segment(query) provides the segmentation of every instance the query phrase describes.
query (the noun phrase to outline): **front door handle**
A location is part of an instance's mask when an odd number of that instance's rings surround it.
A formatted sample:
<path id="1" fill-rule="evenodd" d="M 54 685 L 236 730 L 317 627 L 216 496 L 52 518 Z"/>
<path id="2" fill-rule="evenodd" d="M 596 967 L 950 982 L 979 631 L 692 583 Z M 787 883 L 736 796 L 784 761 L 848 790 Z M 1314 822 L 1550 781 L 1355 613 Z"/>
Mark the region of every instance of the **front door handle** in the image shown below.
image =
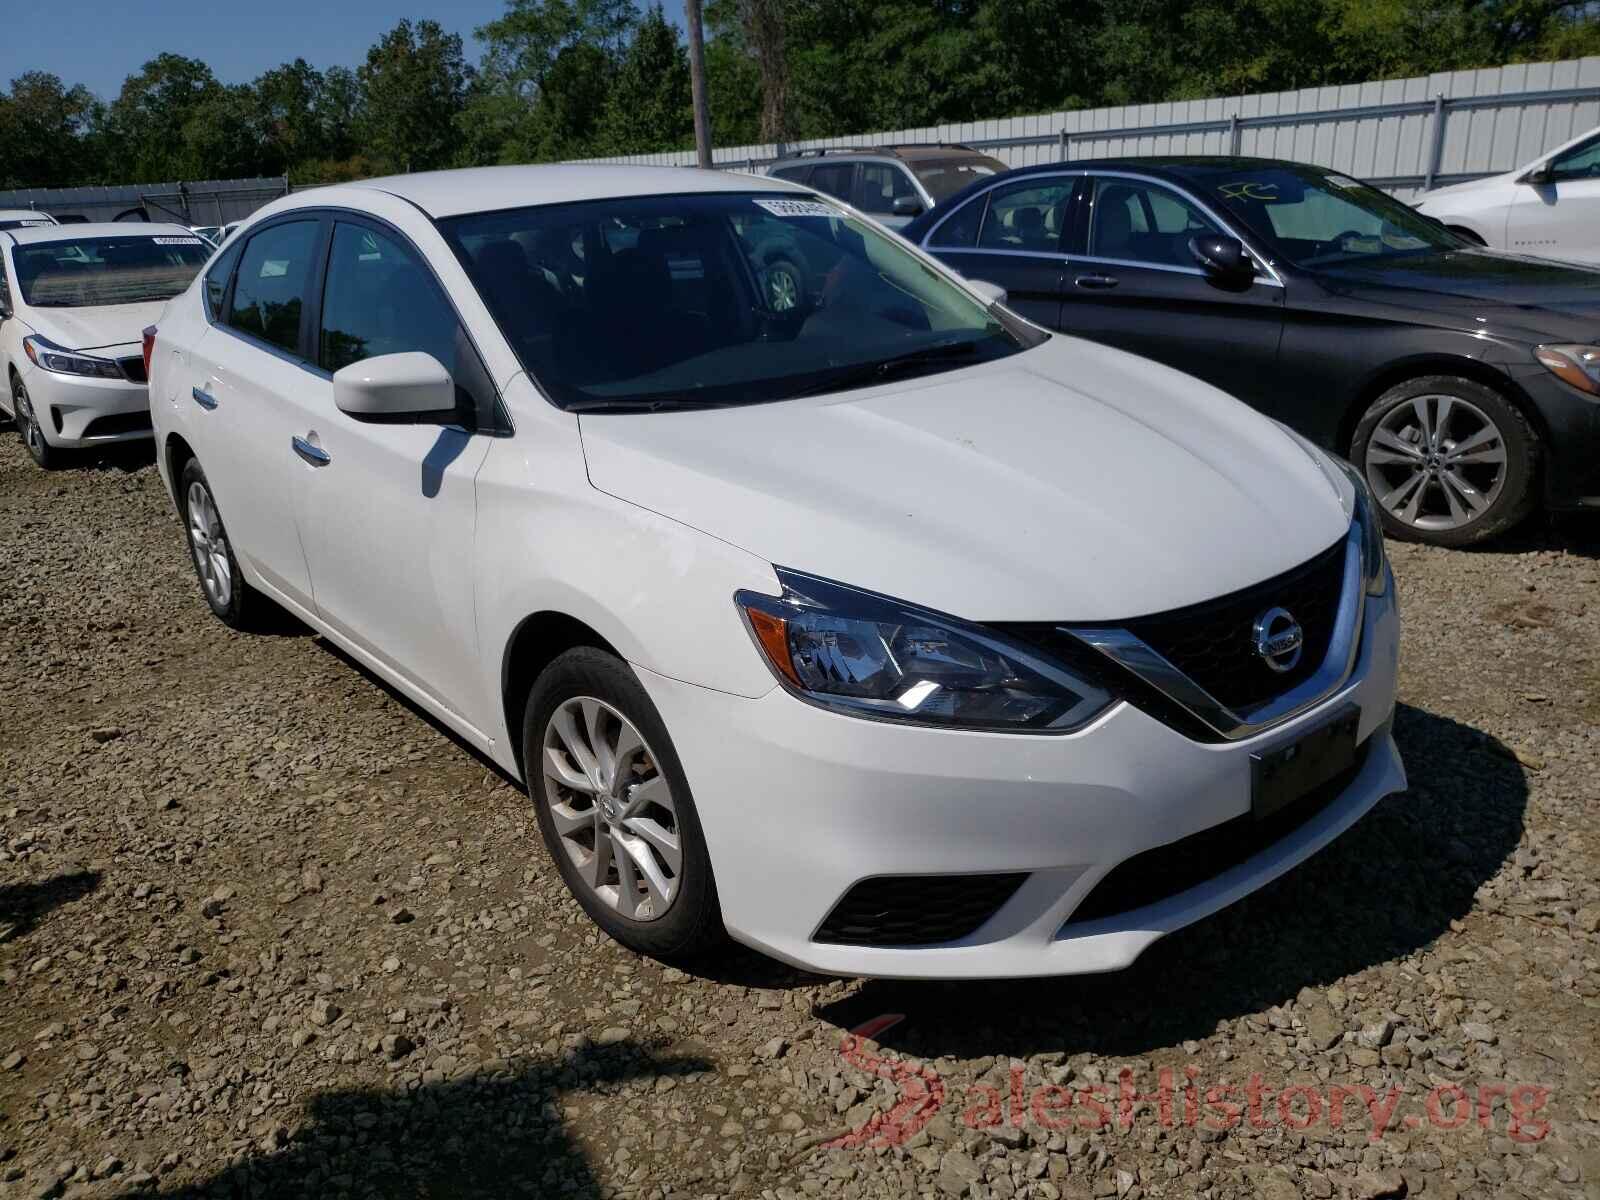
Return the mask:
<path id="1" fill-rule="evenodd" d="M 292 447 L 296 454 L 309 464 L 316 467 L 327 466 L 331 461 L 331 456 L 321 448 L 298 436 L 293 436 L 291 440 Z"/>
<path id="2" fill-rule="evenodd" d="M 218 402 L 214 396 L 206 390 L 196 385 L 192 390 L 192 399 L 205 410 L 210 411 L 217 408 Z"/>
<path id="3" fill-rule="evenodd" d="M 1113 288 L 1118 285 L 1119 279 L 1114 276 L 1103 274 L 1086 274 L 1076 277 L 1075 283 L 1079 288 L 1101 290 Z"/>

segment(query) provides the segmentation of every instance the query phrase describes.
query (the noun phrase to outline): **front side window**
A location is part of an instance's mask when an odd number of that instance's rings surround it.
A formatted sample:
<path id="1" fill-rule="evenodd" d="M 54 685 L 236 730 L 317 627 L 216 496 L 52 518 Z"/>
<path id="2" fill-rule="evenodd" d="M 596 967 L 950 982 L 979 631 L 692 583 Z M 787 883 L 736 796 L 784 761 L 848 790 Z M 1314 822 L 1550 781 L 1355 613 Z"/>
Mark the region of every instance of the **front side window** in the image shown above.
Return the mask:
<path id="1" fill-rule="evenodd" d="M 815 167 L 809 182 L 811 187 L 841 199 L 850 199 L 855 171 L 855 163 L 825 163 Z"/>
<path id="2" fill-rule="evenodd" d="M 919 181 L 937 204 L 970 184 L 1009 170 L 1006 163 L 983 155 L 959 158 L 916 161 L 913 168 Z"/>
<path id="3" fill-rule="evenodd" d="M 803 182 L 811 169 L 809 164 L 774 169 L 771 173 L 774 177 L 793 182 Z"/>
<path id="4" fill-rule="evenodd" d="M 825 198 L 761 193 L 626 198 L 454 217 L 439 224 L 524 367 L 558 405 L 583 410 L 737 405 L 845 389 L 1004 357 L 1036 344 L 1045 336 L 982 304 L 870 222 L 851 217 Z"/>
<path id="5" fill-rule="evenodd" d="M 1466 245 L 1460 238 L 1380 191 L 1345 176 L 1296 167 L 1277 166 L 1218 173 L 1210 188 L 1222 210 L 1239 218 L 1287 259 L 1303 267 L 1347 264 L 1431 251 L 1460 249 Z"/>
<path id="6" fill-rule="evenodd" d="M 494 393 L 481 362 L 453 310 L 415 254 L 399 241 L 368 226 L 339 222 L 334 225 L 318 334 L 318 364 L 329 373 L 371 357 L 415 351 L 429 354 L 443 366 L 456 383 L 460 419 L 471 428 L 479 428 L 492 418 Z"/>
<path id="7" fill-rule="evenodd" d="M 220 320 L 227 286 L 239 258 L 242 243 L 236 242 L 217 257 L 205 275 L 203 295 L 207 316 L 212 320 Z"/>
<path id="8" fill-rule="evenodd" d="M 34 307 L 86 307 L 168 300 L 185 290 L 209 257 L 210 245 L 194 235 L 155 236 L 145 234 L 126 236 L 103 236 L 15 246 L 12 255 L 22 301 Z"/>
<path id="9" fill-rule="evenodd" d="M 288 351 L 299 351 L 299 331 L 313 252 L 318 239 L 319 223 L 315 220 L 291 221 L 269 227 L 251 237 L 242 252 L 226 321 L 232 327 Z"/>
<path id="10" fill-rule="evenodd" d="M 905 199 L 920 202 L 911 180 L 899 166 L 886 163 L 863 163 L 860 168 L 855 205 L 863 211 L 878 215 L 893 214 L 895 201 Z"/>
<path id="11" fill-rule="evenodd" d="M 988 193 L 972 198 L 938 225 L 929 243 L 931 247 L 946 248 L 972 248 L 976 246 L 979 232 L 989 200 Z"/>
<path id="12" fill-rule="evenodd" d="M 1217 233 L 1219 228 L 1192 203 L 1164 186 L 1139 180 L 1097 179 L 1090 218 L 1089 256 L 1158 265 L 1193 267 L 1197 266 L 1187 244 L 1197 234 Z"/>
<path id="13" fill-rule="evenodd" d="M 1059 252 L 1070 200 L 1076 181 L 1072 176 L 1044 180 L 1032 179 L 994 189 L 991 195 L 978 240 L 980 248 L 1046 253 Z"/>
<path id="14" fill-rule="evenodd" d="M 1600 178 L 1600 137 L 1574 148 L 1550 162 L 1550 177 L 1556 181 L 1567 181 Z"/>

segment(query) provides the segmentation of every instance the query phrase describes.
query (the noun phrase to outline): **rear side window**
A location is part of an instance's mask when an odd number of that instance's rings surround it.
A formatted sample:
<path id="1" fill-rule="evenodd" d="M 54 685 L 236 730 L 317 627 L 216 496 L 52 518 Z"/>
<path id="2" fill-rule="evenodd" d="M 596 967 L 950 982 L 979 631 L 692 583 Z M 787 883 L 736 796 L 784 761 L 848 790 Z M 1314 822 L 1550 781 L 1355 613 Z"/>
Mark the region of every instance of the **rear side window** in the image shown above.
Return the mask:
<path id="1" fill-rule="evenodd" d="M 816 165 L 810 180 L 811 187 L 848 202 L 850 198 L 855 169 L 854 163 Z"/>
<path id="2" fill-rule="evenodd" d="M 1043 180 L 1035 179 L 997 188 L 992 192 L 979 237 L 979 247 L 1029 252 L 1052 253 L 1060 251 L 1070 201 L 1076 181 L 1072 176 Z"/>
<path id="3" fill-rule="evenodd" d="M 293 353 L 299 350 L 299 333 L 313 252 L 318 241 L 319 221 L 307 220 L 274 225 L 250 237 L 242 252 L 226 323 L 236 329 Z"/>
<path id="4" fill-rule="evenodd" d="M 204 286 L 204 297 L 207 315 L 212 320 L 220 320 L 228 282 L 238 261 L 242 244 L 237 242 L 218 257 L 206 274 Z"/>
<path id="5" fill-rule="evenodd" d="M 459 418 L 468 428 L 481 429 L 494 424 L 495 393 L 474 347 L 433 277 L 407 245 L 365 225 L 341 222 L 335 224 L 322 305 L 321 327 L 318 332 L 318 363 L 331 373 L 362 360 L 389 354 L 419 351 L 433 356 L 450 374 L 456 385 Z M 521 249 L 508 242 L 519 256 Z"/>

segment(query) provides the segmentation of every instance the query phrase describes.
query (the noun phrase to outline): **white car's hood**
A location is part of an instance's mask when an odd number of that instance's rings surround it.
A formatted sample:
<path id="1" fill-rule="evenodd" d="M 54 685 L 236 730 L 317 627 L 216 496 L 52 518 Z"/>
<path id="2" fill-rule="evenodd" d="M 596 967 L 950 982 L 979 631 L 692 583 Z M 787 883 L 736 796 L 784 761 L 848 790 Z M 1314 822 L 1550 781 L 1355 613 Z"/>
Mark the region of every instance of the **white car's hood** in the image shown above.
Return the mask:
<path id="1" fill-rule="evenodd" d="M 166 300 L 143 303 L 66 308 L 30 307 L 26 310 L 25 322 L 38 334 L 65 349 L 88 351 L 142 343 L 142 332 L 145 327 L 158 321 L 166 305 Z"/>
<path id="2" fill-rule="evenodd" d="M 730 409 L 582 416 L 582 438 L 591 482 L 601 490 L 682 522 L 781 565 L 975 620 L 1120 620 L 1211 599 L 1285 571 L 1330 546 L 1348 530 L 1347 494 L 1284 429 L 1207 385 L 1147 360 L 1075 339 L 1057 339 L 1002 361 L 857 392 Z"/>

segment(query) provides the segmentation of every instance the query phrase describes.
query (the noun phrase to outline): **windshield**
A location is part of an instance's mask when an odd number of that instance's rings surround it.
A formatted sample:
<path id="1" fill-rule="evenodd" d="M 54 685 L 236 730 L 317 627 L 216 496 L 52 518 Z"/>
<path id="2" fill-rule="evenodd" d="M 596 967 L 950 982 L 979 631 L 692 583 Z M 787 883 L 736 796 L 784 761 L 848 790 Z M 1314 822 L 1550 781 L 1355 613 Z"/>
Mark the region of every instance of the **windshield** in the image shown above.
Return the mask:
<path id="1" fill-rule="evenodd" d="M 14 269 L 24 302 L 32 307 L 83 307 L 167 300 L 184 291 L 208 258 L 213 247 L 195 235 L 154 236 L 145 234 L 125 236 L 106 236 L 20 245 L 13 250 Z"/>
<path id="2" fill-rule="evenodd" d="M 939 203 L 969 184 L 1009 170 L 1005 164 L 996 159 L 984 157 L 961 158 L 914 162 L 910 164 L 918 178 L 935 203 Z"/>
<path id="3" fill-rule="evenodd" d="M 1437 224 L 1376 189 L 1345 176 L 1283 166 L 1234 170 L 1216 177 L 1211 187 L 1218 202 L 1268 241 L 1290 262 L 1303 267 L 1359 262 L 1431 251 L 1461 249 L 1467 244 Z"/>
<path id="4" fill-rule="evenodd" d="M 440 225 L 523 365 L 559 406 L 584 410 L 747 404 L 860 386 L 893 376 L 943 370 L 1014 353 L 1044 338 L 1024 324 L 985 306 L 870 223 L 851 218 L 825 198 L 773 192 L 631 198 L 538 207 L 447 219 Z"/>

